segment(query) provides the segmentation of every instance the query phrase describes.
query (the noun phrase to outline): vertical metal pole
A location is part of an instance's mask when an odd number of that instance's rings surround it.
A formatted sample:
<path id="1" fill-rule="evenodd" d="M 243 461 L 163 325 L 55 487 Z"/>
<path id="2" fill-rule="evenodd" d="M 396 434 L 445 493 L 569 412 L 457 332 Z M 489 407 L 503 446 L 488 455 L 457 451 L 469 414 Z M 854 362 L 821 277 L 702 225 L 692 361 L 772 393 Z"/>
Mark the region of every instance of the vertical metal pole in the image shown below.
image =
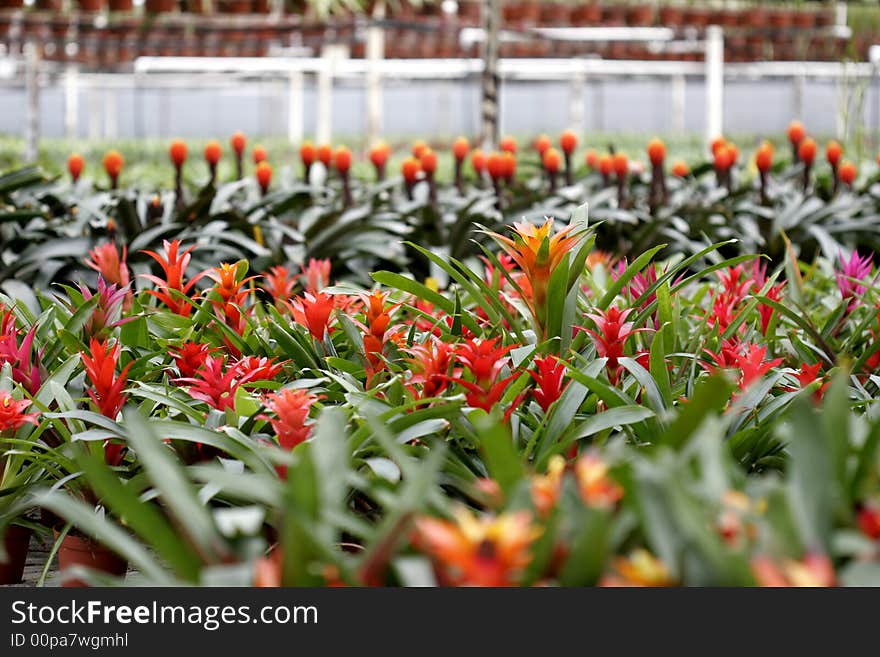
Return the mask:
<path id="1" fill-rule="evenodd" d="M 332 96 L 333 78 L 337 60 L 343 57 L 344 47 L 333 45 L 326 45 L 322 51 L 322 66 L 318 73 L 317 88 L 317 117 L 316 138 L 319 144 L 330 143 L 332 132 Z"/>
<path id="2" fill-rule="evenodd" d="M 724 52 L 723 31 L 721 27 L 716 25 L 712 25 L 707 28 L 706 36 L 705 71 L 706 85 L 706 141 L 709 145 L 712 140 L 723 134 L 723 78 Z"/>
<path id="3" fill-rule="evenodd" d="M 802 68 L 798 73 L 793 76 L 792 81 L 793 103 L 792 116 L 803 120 L 804 112 L 804 99 L 805 73 Z"/>
<path id="4" fill-rule="evenodd" d="M 304 134 L 303 88 L 304 83 L 302 71 L 291 69 L 288 75 L 288 138 L 291 143 L 298 144 L 303 140 Z"/>
<path id="5" fill-rule="evenodd" d="M 371 24 L 367 29 L 366 40 L 367 76 L 366 82 L 367 86 L 366 106 L 367 118 L 367 133 L 368 143 L 373 144 L 380 138 L 383 127 L 383 109 L 382 78 L 380 68 L 380 62 L 384 58 L 385 42 L 385 33 L 383 27 Z M 377 0 L 372 15 L 372 21 L 382 21 L 385 17 L 385 5 L 384 0 Z"/>
<path id="6" fill-rule="evenodd" d="M 87 87 L 87 92 L 89 115 L 88 136 L 89 140 L 97 140 L 101 138 L 101 131 L 103 119 L 101 101 L 99 93 L 95 86 L 93 77 Z"/>
<path id="7" fill-rule="evenodd" d="M 594 88 L 593 95 L 594 114 L 595 118 L 594 123 L 594 130 L 598 132 L 602 132 L 606 131 L 605 102 L 605 93 L 606 89 L 604 79 L 596 77 L 593 84 Z"/>
<path id="8" fill-rule="evenodd" d="M 584 99 L 585 77 L 583 70 L 577 70 L 572 76 L 570 90 L 569 127 L 577 133 L 580 134 L 585 131 L 584 112 Z"/>
<path id="9" fill-rule="evenodd" d="M 33 42 L 29 41 L 24 45 L 25 65 L 26 108 L 25 143 L 25 160 L 29 162 L 35 162 L 38 156 L 39 136 L 39 113 L 40 109 L 39 94 L 39 54 L 36 46 Z"/>
<path id="10" fill-rule="evenodd" d="M 682 74 L 677 74 L 672 77 L 671 83 L 672 105 L 672 113 L 671 130 L 673 134 L 679 135 L 683 135 L 685 131 L 686 88 L 686 77 Z"/>
<path id="11" fill-rule="evenodd" d="M 106 139 L 113 140 L 118 137 L 118 125 L 117 102 L 116 90 L 111 84 L 104 88 L 104 135 Z"/>
<path id="12" fill-rule="evenodd" d="M 64 82 L 65 100 L 65 134 L 68 139 L 76 139 L 78 130 L 79 86 L 79 70 L 77 64 L 73 63 L 66 65 Z"/>
<path id="13" fill-rule="evenodd" d="M 501 15 L 501 0 L 482 0 L 482 22 L 484 30 L 483 55 L 483 66 L 481 88 L 481 115 L 482 119 L 481 134 L 481 141 L 484 148 L 488 150 L 500 141 L 499 111 L 500 80 L 498 71 L 499 49 L 499 26 Z"/>

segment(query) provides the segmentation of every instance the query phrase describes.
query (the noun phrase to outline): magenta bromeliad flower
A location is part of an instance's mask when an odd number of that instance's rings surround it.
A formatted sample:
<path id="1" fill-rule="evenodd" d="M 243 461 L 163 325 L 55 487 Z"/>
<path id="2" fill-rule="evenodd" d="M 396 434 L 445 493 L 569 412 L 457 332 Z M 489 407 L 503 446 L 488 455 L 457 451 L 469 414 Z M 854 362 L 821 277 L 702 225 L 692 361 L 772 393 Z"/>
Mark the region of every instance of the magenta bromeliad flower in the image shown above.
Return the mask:
<path id="1" fill-rule="evenodd" d="M 84 301 L 88 301 L 94 296 L 98 296 L 99 300 L 85 326 L 85 330 L 88 336 L 103 340 L 107 339 L 113 329 L 136 319 L 136 317 L 122 317 L 126 301 L 130 293 L 128 285 L 119 288 L 114 284 L 107 284 L 100 273 L 97 282 L 97 291 L 93 294 L 89 288 L 83 285 L 78 286 Z"/>
<path id="2" fill-rule="evenodd" d="M 847 310 L 852 310 L 861 303 L 861 298 L 867 288 L 856 281 L 862 281 L 871 273 L 873 258 L 873 253 L 863 257 L 858 254 L 857 250 L 853 250 L 848 261 L 845 259 L 842 252 L 839 255 L 841 269 L 834 275 L 843 300 L 852 299 Z"/>
<path id="3" fill-rule="evenodd" d="M 9 364 L 11 367 L 13 380 L 23 386 L 31 395 L 35 395 L 40 389 L 45 371 L 41 361 L 41 352 L 34 354 L 33 349 L 33 344 L 37 329 L 37 324 L 33 325 L 24 336 L 19 345 L 18 338 L 20 332 L 16 324 L 16 317 L 13 311 L 0 306 L 0 361 L 0 365 Z"/>

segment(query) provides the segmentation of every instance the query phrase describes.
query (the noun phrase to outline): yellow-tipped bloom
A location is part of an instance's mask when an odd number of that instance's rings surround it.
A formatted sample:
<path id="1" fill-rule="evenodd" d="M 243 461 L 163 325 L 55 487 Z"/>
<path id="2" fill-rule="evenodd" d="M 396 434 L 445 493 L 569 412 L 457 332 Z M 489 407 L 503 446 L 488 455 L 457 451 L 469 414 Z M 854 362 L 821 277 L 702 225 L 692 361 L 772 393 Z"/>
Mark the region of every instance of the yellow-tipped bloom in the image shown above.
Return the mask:
<path id="1" fill-rule="evenodd" d="M 614 481 L 608 474 L 608 465 L 596 455 L 588 453 L 580 457 L 576 462 L 574 468 L 580 494 L 583 501 L 589 506 L 605 509 L 612 509 L 622 497 L 624 492 L 621 486 Z"/>
<path id="2" fill-rule="evenodd" d="M 495 233 L 490 233 L 498 242 L 502 248 L 516 263 L 524 274 L 531 292 L 531 298 L 526 300 L 537 324 L 543 335 L 547 314 L 547 295 L 551 276 L 566 254 L 572 250 L 580 241 L 582 233 L 574 231 L 574 223 L 553 235 L 554 219 L 547 219 L 543 225 L 537 226 L 528 222 L 513 223 L 515 233 L 512 239 Z"/>
<path id="3" fill-rule="evenodd" d="M 549 461 L 546 474 L 533 476 L 531 482 L 531 494 L 534 505 L 540 517 L 547 517 L 556 505 L 561 491 L 562 480 L 565 469 L 565 459 L 560 455 L 554 455 Z"/>
<path id="4" fill-rule="evenodd" d="M 464 507 L 459 507 L 454 514 L 454 522 L 426 517 L 419 518 L 416 522 L 416 544 L 433 557 L 439 566 L 444 583 L 471 586 L 509 586 L 515 583 L 520 572 L 531 560 L 530 546 L 541 533 L 540 528 L 533 526 L 530 512 L 525 511 L 493 515 L 476 516 Z"/>
<path id="5" fill-rule="evenodd" d="M 674 582 L 665 564 L 645 549 L 637 549 L 627 557 L 619 557 L 614 560 L 614 567 L 616 574 L 604 577 L 600 585 L 609 586 L 656 587 L 671 586 Z"/>

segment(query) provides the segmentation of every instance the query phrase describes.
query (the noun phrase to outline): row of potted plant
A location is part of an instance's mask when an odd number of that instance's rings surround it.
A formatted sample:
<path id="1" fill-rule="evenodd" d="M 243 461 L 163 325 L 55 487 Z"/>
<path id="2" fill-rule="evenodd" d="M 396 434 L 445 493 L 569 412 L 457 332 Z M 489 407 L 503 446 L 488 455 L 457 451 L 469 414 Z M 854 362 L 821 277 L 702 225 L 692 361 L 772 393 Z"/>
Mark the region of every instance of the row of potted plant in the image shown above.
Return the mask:
<path id="1" fill-rule="evenodd" d="M 368 585 L 401 584 L 482 585 L 826 585 L 875 583 L 880 572 L 879 427 L 874 419 L 879 349 L 874 265 L 864 252 L 768 268 L 756 255 L 721 257 L 718 243 L 691 257 L 664 259 L 662 247 L 619 255 L 599 251 L 584 207 L 566 223 L 523 221 L 491 237 L 481 259 L 457 260 L 418 245 L 439 272 L 430 280 L 388 270 L 373 272 L 370 287 L 337 280 L 329 262 L 309 261 L 299 270 L 286 264 L 256 274 L 245 260 L 195 267 L 201 248 L 172 239 L 137 262 L 110 237 L 90 252 L 78 285 L 3 296 L 0 413 L 4 451 L 0 526 L 34 525 L 32 510 L 41 508 L 60 548 L 65 583 Z M 108 551 L 117 557 L 111 565 L 96 559 Z M 135 569 L 129 580 L 119 579 L 128 562 Z"/>

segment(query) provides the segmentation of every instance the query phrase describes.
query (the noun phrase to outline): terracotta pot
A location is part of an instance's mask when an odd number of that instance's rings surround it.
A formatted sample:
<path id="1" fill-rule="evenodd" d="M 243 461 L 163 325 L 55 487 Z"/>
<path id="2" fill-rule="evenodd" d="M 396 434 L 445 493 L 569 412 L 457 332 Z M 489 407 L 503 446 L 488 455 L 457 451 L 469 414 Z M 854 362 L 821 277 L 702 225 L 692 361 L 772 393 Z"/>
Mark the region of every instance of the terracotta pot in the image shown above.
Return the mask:
<path id="1" fill-rule="evenodd" d="M 792 20 L 794 26 L 801 29 L 811 29 L 815 26 L 818 17 L 817 12 L 810 10 L 801 10 L 793 13 Z"/>
<path id="2" fill-rule="evenodd" d="M 16 525 L 12 525 L 7 528 L 4 538 L 4 546 L 7 557 L 6 562 L 0 562 L 0 585 L 15 584 L 21 582 L 29 547 L 32 529 Z"/>
<path id="3" fill-rule="evenodd" d="M 835 21 L 834 12 L 831 10 L 822 9 L 815 12 L 814 22 L 817 27 L 827 27 L 833 25 Z"/>
<path id="4" fill-rule="evenodd" d="M 251 6 L 251 0 L 220 0 L 215 3 L 215 9 L 218 13 L 231 14 L 246 14 L 250 12 Z"/>
<path id="5" fill-rule="evenodd" d="M 540 10 L 540 23 L 544 25 L 563 26 L 569 22 L 570 14 L 570 9 L 568 5 L 561 3 L 551 2 L 541 3 Z"/>
<path id="6" fill-rule="evenodd" d="M 792 12 L 787 9 L 775 9 L 769 11 L 768 22 L 772 27 L 783 28 L 789 28 L 792 24 Z"/>
<path id="7" fill-rule="evenodd" d="M 111 12 L 129 12 L 133 10 L 133 0 L 108 0 L 108 7 Z"/>
<path id="8" fill-rule="evenodd" d="M 253 0 L 253 4 L 252 9 L 253 13 L 262 14 L 267 14 L 271 11 L 271 6 L 269 0 Z"/>
<path id="9" fill-rule="evenodd" d="M 128 565 L 126 561 L 105 547 L 90 539 L 82 536 L 68 534 L 64 538 L 58 551 L 59 568 L 62 575 L 73 566 L 81 566 L 112 575 L 121 577 L 126 573 Z M 61 586 L 68 587 L 87 587 L 86 583 L 78 579 L 66 579 Z"/>
<path id="10" fill-rule="evenodd" d="M 662 26 L 669 27 L 676 27 L 682 25 L 684 14 L 681 8 L 674 6 L 664 6 L 659 9 L 659 22 Z"/>
<path id="11" fill-rule="evenodd" d="M 87 12 L 97 12 L 103 10 L 104 0 L 77 0 L 77 4 L 80 11 Z"/>
<path id="12" fill-rule="evenodd" d="M 176 0 L 145 0 L 144 8 L 147 13 L 165 13 L 172 12 L 176 7 Z"/>
<path id="13" fill-rule="evenodd" d="M 585 26 L 595 25 L 601 23 L 602 13 L 601 6 L 595 3 L 579 4 L 572 8 L 570 18 L 572 25 Z"/>
<path id="14" fill-rule="evenodd" d="M 23 0 L 0 0 L 0 8 L 5 9 L 17 9 L 23 7 Z"/>
<path id="15" fill-rule="evenodd" d="M 766 9 L 755 7 L 745 12 L 744 23 L 747 27 L 758 28 L 766 27 L 768 22 L 768 13 Z"/>
<path id="16" fill-rule="evenodd" d="M 625 24 L 626 16 L 626 7 L 621 5 L 614 4 L 612 5 L 602 5 L 602 24 L 605 26 L 621 26 Z"/>
<path id="17" fill-rule="evenodd" d="M 628 8 L 627 13 L 627 24 L 630 26 L 649 26 L 654 24 L 654 8 L 650 5 L 637 5 Z"/>
<path id="18" fill-rule="evenodd" d="M 709 24 L 710 14 L 707 9 L 699 7 L 690 7 L 684 10 L 684 23 L 689 26 L 700 27 L 704 27 Z"/>

